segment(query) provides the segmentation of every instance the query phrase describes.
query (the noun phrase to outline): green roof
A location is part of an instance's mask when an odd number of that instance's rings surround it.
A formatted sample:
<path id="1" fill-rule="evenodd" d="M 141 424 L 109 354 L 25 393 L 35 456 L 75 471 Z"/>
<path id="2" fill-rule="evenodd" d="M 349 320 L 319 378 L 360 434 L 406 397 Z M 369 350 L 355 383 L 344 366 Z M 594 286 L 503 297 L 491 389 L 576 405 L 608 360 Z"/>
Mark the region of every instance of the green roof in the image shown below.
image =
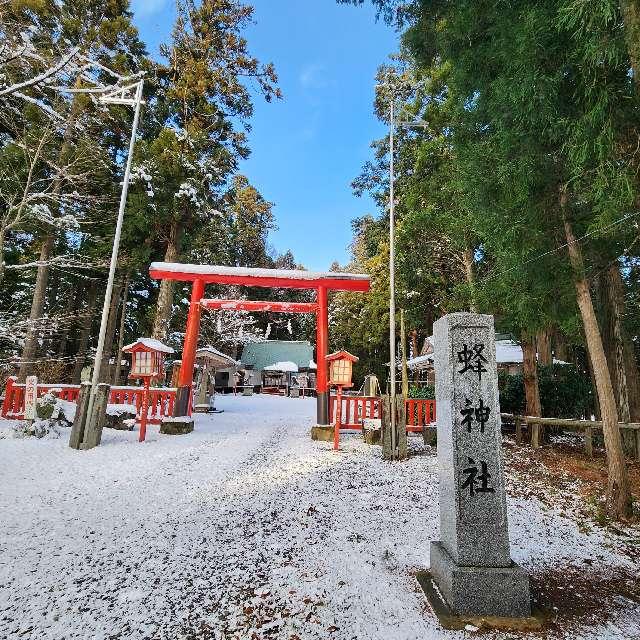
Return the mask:
<path id="1" fill-rule="evenodd" d="M 258 343 L 249 343 L 244 347 L 241 359 L 241 364 L 247 366 L 253 366 L 254 370 L 260 371 L 269 366 L 279 362 L 293 362 L 297 365 L 299 369 L 306 369 L 310 368 L 310 363 L 313 359 L 313 348 L 309 341 L 284 341 L 272 340 Z"/>

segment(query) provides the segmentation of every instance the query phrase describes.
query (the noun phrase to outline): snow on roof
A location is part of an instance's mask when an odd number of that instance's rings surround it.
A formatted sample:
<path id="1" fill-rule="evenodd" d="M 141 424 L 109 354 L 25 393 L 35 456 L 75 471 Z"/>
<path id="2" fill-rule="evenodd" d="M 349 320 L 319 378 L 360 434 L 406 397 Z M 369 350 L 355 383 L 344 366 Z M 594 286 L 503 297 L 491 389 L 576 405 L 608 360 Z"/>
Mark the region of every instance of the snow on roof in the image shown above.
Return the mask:
<path id="1" fill-rule="evenodd" d="M 496 340 L 496 360 L 497 364 L 517 364 L 523 362 L 523 353 L 521 345 L 511 340 Z M 407 361 L 407 365 L 409 369 L 416 369 L 423 368 L 433 362 L 434 354 L 432 353 L 413 358 Z M 554 364 L 568 364 L 560 360 L 554 359 Z"/>
<path id="2" fill-rule="evenodd" d="M 288 361 L 282 362 L 277 362 L 271 365 L 264 367 L 264 371 L 292 372 L 298 372 L 298 366 L 294 362 Z"/>
<path id="3" fill-rule="evenodd" d="M 124 347 L 122 351 L 127 352 L 137 345 L 140 344 L 148 348 L 165 353 L 174 353 L 174 349 L 164 344 L 158 340 L 151 338 L 140 338 L 134 342 Z"/>
<path id="4" fill-rule="evenodd" d="M 308 364 L 309 369 L 317 369 L 317 365 L 313 359 L 312 358 L 309 362 L 309 366 Z"/>
<path id="5" fill-rule="evenodd" d="M 304 270 L 290 270 L 220 266 L 214 265 L 201 265 L 163 262 L 155 262 L 150 265 L 150 271 L 162 271 L 176 273 L 184 273 L 202 275 L 212 275 L 271 278 L 283 278 L 305 280 L 327 279 L 356 280 L 369 281 L 369 275 L 343 272 L 315 272 Z"/>
<path id="6" fill-rule="evenodd" d="M 238 362 L 229 356 L 209 345 L 208 345 L 197 350 L 196 354 L 196 358 L 206 358 L 217 359 L 221 360 L 226 363 L 237 366 Z"/>
<path id="7" fill-rule="evenodd" d="M 274 340 L 264 342 L 248 343 L 244 347 L 241 359 L 241 363 L 246 366 L 252 366 L 257 371 L 263 370 L 266 367 L 278 362 L 291 362 L 295 363 L 299 370 L 303 369 L 310 368 L 310 363 L 313 359 L 313 348 L 308 341 L 280 341 Z"/>
<path id="8" fill-rule="evenodd" d="M 407 365 L 409 369 L 412 369 L 420 367 L 420 365 L 425 365 L 433 361 L 433 354 L 429 354 L 420 356 L 407 360 Z"/>

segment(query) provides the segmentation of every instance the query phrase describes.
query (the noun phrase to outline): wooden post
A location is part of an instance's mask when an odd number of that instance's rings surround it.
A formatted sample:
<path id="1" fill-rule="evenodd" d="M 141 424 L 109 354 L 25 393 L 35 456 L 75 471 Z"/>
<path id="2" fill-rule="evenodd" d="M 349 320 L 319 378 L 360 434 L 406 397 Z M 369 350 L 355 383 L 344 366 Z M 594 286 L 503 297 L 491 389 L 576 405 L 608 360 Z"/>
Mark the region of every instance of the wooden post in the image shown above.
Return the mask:
<path id="1" fill-rule="evenodd" d="M 139 442 L 144 442 L 146 437 L 146 430 L 148 419 L 149 402 L 150 382 L 150 377 L 145 377 L 144 382 L 144 387 L 142 408 L 139 435 Z"/>
<path id="2" fill-rule="evenodd" d="M 405 319 L 404 316 L 404 308 L 400 310 L 401 337 L 402 370 L 402 394 L 405 399 L 408 395 L 409 389 L 408 377 L 407 359 Z"/>
<path id="3" fill-rule="evenodd" d="M 77 407 L 75 416 L 71 431 L 69 443 L 69 448 L 80 449 L 83 439 L 86 420 L 86 416 L 91 387 L 91 383 L 87 381 L 81 384 L 77 403 Z"/>
<path id="4" fill-rule="evenodd" d="M 16 376 L 10 376 L 7 380 L 4 399 L 1 413 L 2 417 L 6 417 L 13 402 L 13 387 L 16 380 Z"/>
<path id="5" fill-rule="evenodd" d="M 100 444 L 103 427 L 106 419 L 106 409 L 110 392 L 110 385 L 105 383 L 101 383 L 97 385 L 96 394 L 92 409 L 92 415 L 87 416 L 87 423 L 88 429 L 86 428 L 80 448 L 84 450 L 94 448 Z"/>
<path id="6" fill-rule="evenodd" d="M 391 446 L 391 414 L 390 399 L 389 395 L 384 395 L 382 399 L 381 406 L 382 441 L 383 449 L 383 460 L 393 460 L 393 452 Z"/>
<path id="7" fill-rule="evenodd" d="M 522 442 L 522 426 L 521 417 L 516 415 L 515 418 L 515 432 L 516 442 L 519 446 Z"/>
<path id="8" fill-rule="evenodd" d="M 342 415 L 342 386 L 338 385 L 337 389 L 336 400 L 335 422 L 334 433 L 334 440 L 333 449 L 338 451 L 339 447 L 340 432 Z"/>
<path id="9" fill-rule="evenodd" d="M 585 449 L 586 454 L 588 458 L 593 458 L 593 448 L 592 427 L 586 427 L 584 431 Z"/>
<path id="10" fill-rule="evenodd" d="M 397 408 L 397 414 L 396 425 L 397 433 L 396 437 L 397 449 L 397 460 L 405 460 L 407 457 L 407 440 L 406 417 L 406 396 L 400 396 L 396 398 Z"/>
<path id="11" fill-rule="evenodd" d="M 540 424 L 536 422 L 537 423 L 528 423 L 531 429 L 531 444 L 533 449 L 540 448 Z"/>

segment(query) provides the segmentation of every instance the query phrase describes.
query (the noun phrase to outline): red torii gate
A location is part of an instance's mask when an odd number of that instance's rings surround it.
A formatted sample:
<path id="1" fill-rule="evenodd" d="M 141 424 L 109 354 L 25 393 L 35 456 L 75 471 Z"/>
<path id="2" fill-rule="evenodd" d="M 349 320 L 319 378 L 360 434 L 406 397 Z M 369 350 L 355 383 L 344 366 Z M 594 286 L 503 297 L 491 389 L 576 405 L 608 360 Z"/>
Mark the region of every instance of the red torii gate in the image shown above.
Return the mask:
<path id="1" fill-rule="evenodd" d="M 190 414 L 189 400 L 193 381 L 193 375 L 202 308 L 295 313 L 316 313 L 317 323 L 316 357 L 317 361 L 317 425 L 329 425 L 328 396 L 328 381 L 326 357 L 328 350 L 328 290 L 368 292 L 370 288 L 369 275 L 331 272 L 319 273 L 302 270 L 285 270 L 231 267 L 157 262 L 150 265 L 150 276 L 156 279 L 192 282 L 192 291 L 187 323 L 174 414 L 178 416 Z M 273 288 L 315 289 L 317 293 L 316 303 L 289 303 L 217 300 L 204 300 L 204 285 L 213 283 L 241 286 Z"/>

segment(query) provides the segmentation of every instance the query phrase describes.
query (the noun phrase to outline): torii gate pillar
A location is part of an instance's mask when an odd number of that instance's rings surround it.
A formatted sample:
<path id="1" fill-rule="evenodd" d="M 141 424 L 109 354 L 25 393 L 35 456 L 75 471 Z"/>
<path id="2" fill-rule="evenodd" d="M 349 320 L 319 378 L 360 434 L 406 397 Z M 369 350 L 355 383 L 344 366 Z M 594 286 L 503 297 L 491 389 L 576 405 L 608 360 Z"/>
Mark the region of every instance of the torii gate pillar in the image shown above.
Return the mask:
<path id="1" fill-rule="evenodd" d="M 327 364 L 326 357 L 328 354 L 328 292 L 326 287 L 322 286 L 317 289 L 317 305 L 318 303 L 316 331 L 317 335 L 316 342 L 317 374 L 316 382 L 317 404 L 317 420 L 318 426 L 329 426 L 329 406 L 328 383 Z"/>
<path id="2" fill-rule="evenodd" d="M 195 280 L 193 283 L 183 349 L 183 356 L 179 376 L 173 415 L 178 416 L 191 415 L 191 399 L 193 379 L 193 370 L 195 362 L 200 325 L 201 311 L 201 301 L 204 295 L 204 280 Z"/>

